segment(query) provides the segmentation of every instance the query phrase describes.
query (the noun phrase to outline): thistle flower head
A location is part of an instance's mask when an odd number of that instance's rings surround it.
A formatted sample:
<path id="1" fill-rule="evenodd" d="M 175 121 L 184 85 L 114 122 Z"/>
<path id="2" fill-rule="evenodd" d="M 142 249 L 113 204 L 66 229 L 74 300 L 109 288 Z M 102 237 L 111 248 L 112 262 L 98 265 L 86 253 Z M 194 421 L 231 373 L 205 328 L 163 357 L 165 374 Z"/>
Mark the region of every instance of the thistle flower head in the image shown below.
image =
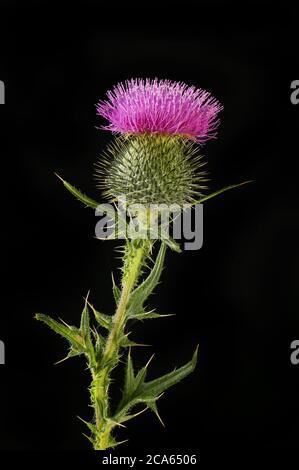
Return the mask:
<path id="1" fill-rule="evenodd" d="M 99 187 L 104 190 L 109 199 L 113 200 L 117 197 L 125 197 L 128 204 L 141 204 L 145 205 L 156 204 L 177 204 L 181 206 L 186 203 L 193 202 L 205 187 L 206 173 L 201 168 L 204 164 L 194 142 L 180 136 L 153 134 L 144 134 L 127 137 L 123 136 L 117 137 L 115 141 L 109 145 L 107 150 L 97 165 L 96 173 L 99 178 Z"/>
<path id="2" fill-rule="evenodd" d="M 201 144 L 214 137 L 219 123 L 217 116 L 222 107 L 218 101 L 208 92 L 185 84 L 168 80 L 148 79 L 131 79 L 114 87 L 112 91 L 107 92 L 108 101 L 99 101 L 97 108 L 97 113 L 107 119 L 109 124 L 101 128 L 115 132 L 129 134 L 158 133 L 184 136 Z"/>

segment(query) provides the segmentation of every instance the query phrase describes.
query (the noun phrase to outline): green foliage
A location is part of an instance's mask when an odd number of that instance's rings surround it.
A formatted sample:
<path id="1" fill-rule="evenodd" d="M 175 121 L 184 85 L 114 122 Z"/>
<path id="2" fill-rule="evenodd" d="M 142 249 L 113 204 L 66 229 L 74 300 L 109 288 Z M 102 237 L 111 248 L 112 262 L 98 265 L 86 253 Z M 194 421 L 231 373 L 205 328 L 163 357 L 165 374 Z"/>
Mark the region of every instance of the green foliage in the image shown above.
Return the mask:
<path id="1" fill-rule="evenodd" d="M 163 268 L 166 250 L 166 245 L 163 243 L 161 243 L 160 249 L 158 254 L 154 265 L 151 270 L 150 274 L 148 276 L 132 293 L 130 297 L 127 314 L 131 318 L 138 317 L 139 313 L 144 315 L 144 304 L 149 296 L 153 291 L 159 282 L 160 278 Z"/>
<path id="2" fill-rule="evenodd" d="M 70 350 L 66 359 L 76 355 L 85 355 L 92 375 L 92 381 L 90 389 L 91 403 L 95 410 L 96 422 L 84 421 L 91 434 L 87 437 L 92 443 L 95 449 L 103 449 L 112 448 L 119 444 L 112 434 L 113 430 L 124 422 L 132 419 L 141 413 L 131 413 L 132 408 L 139 403 L 144 403 L 146 409 L 150 409 L 159 417 L 156 402 L 164 391 L 187 376 L 194 369 L 196 361 L 196 353 L 191 361 L 184 366 L 157 379 L 146 382 L 146 376 L 149 362 L 135 374 L 130 352 L 127 358 L 124 389 L 121 400 L 114 414 L 109 409 L 109 398 L 108 393 L 111 382 L 110 374 L 120 359 L 121 355 L 119 351 L 136 346 L 146 346 L 130 339 L 130 333 L 125 331 L 126 322 L 133 319 L 141 320 L 156 318 L 163 316 L 151 310 L 147 312 L 144 309 L 144 304 L 159 282 L 163 267 L 167 245 L 162 243 L 155 261 L 147 277 L 130 293 L 124 313 L 124 323 L 118 334 L 113 336 L 115 326 L 114 317 L 98 311 L 89 300 L 89 294 L 85 300 L 79 327 L 69 326 L 63 322 L 59 322 L 46 315 L 37 314 L 36 318 L 44 323 L 69 342 Z M 113 278 L 113 289 L 115 300 L 119 308 L 121 296 L 121 291 L 116 285 Z M 140 244 L 134 247 L 140 250 Z M 100 330 L 104 332 L 106 336 L 101 335 Z M 108 351 L 113 351 L 112 356 Z M 111 340 L 114 345 L 112 349 Z M 134 252 L 131 257 L 134 259 Z M 92 318 L 89 316 L 92 311 Z"/>
<path id="3" fill-rule="evenodd" d="M 191 204 L 193 205 L 198 204 L 202 204 L 202 203 L 223 193 L 232 189 L 234 189 L 250 183 L 254 181 L 251 180 L 240 183 L 231 185 L 220 189 L 201 198 L 193 203 Z"/>
<path id="4" fill-rule="evenodd" d="M 150 361 L 141 369 L 135 374 L 130 351 L 127 357 L 123 392 L 122 397 L 114 416 L 115 421 L 121 422 L 128 419 L 128 414 L 133 407 L 139 403 L 143 403 L 153 410 L 158 415 L 156 403 L 163 392 L 183 379 L 192 372 L 195 368 L 197 360 L 197 348 L 190 362 L 179 368 L 154 380 L 146 382 L 147 371 Z"/>
<path id="5" fill-rule="evenodd" d="M 100 204 L 87 196 L 78 189 L 73 186 L 62 178 L 57 174 L 56 175 L 62 182 L 64 186 L 72 195 L 86 206 L 91 208 L 96 209 Z"/>
<path id="6" fill-rule="evenodd" d="M 113 324 L 111 315 L 107 315 L 101 312 L 97 311 L 91 303 L 87 300 L 86 301 L 91 309 L 97 322 L 99 325 L 100 326 L 109 331 L 111 330 Z"/>
<path id="7" fill-rule="evenodd" d="M 150 361 L 138 371 L 134 370 L 130 347 L 135 346 L 145 346 L 131 340 L 127 331 L 127 323 L 132 320 L 140 321 L 169 316 L 159 314 L 153 310 L 146 310 L 146 302 L 160 281 L 167 247 L 180 253 L 180 247 L 175 241 L 168 237 L 166 231 L 161 230 L 160 237 L 162 242 L 154 264 L 149 268 L 149 272 L 145 280 L 140 280 L 151 256 L 153 241 L 143 239 L 127 240 L 123 256 L 123 273 L 121 290 L 116 284 L 112 275 L 112 288 L 117 309 L 113 316 L 98 311 L 91 303 L 87 295 L 81 315 L 79 327 L 69 325 L 62 321 L 57 321 L 46 315 L 38 313 L 35 317 L 47 325 L 69 343 L 69 351 L 66 359 L 75 356 L 83 355 L 87 361 L 91 375 L 90 396 L 95 415 L 93 421 L 83 421 L 91 434 L 87 436 L 96 451 L 115 447 L 125 441 L 117 442 L 113 434 L 115 428 L 136 417 L 147 409 L 152 410 L 162 423 L 157 410 L 157 401 L 165 391 L 188 376 L 195 369 L 197 358 L 197 348 L 190 362 L 154 380 L 146 381 Z M 184 153 L 191 151 L 191 147 L 181 148 L 182 141 L 177 142 L 177 152 L 173 161 L 167 157 L 167 141 L 161 141 L 160 155 L 150 153 L 137 138 L 130 141 L 130 146 L 134 140 L 135 149 L 128 149 L 124 143 L 120 157 L 127 166 L 127 174 L 123 175 L 131 188 L 137 182 L 144 201 L 137 202 L 150 202 L 149 196 L 167 202 L 164 197 L 168 190 L 168 200 L 178 197 L 182 200 L 191 199 L 191 194 L 186 186 L 190 183 L 188 169 L 181 158 Z M 144 163 L 148 160 L 156 159 L 156 169 L 162 175 L 165 169 L 164 164 L 171 170 L 172 174 L 167 176 L 164 188 L 156 186 L 150 174 L 138 174 L 138 182 L 126 178 L 131 172 L 129 159 L 124 153 L 125 149 L 133 153 L 134 158 L 141 154 Z M 119 404 L 111 411 L 109 401 L 112 371 L 121 361 L 122 355 L 127 353 L 122 394 Z M 110 217 L 114 217 L 115 211 L 107 205 L 102 206 L 59 177 L 68 191 L 86 206 L 94 209 L 102 207 Z M 197 203 L 201 203 L 226 191 L 249 183 L 245 182 L 240 184 L 228 186 L 198 200 Z M 121 173 L 118 179 L 109 173 L 111 186 L 110 197 L 121 178 Z M 134 412 L 134 407 L 139 404 L 143 404 L 144 408 L 138 412 Z M 126 226 L 122 225 L 119 229 L 118 235 L 125 233 Z M 161 158 L 161 151 L 167 160 L 159 162 L 157 155 Z M 135 195 L 129 190 L 128 195 L 134 199 Z M 177 185 L 173 184 L 173 179 L 176 174 Z M 151 179 L 148 187 L 147 183 L 147 177 Z M 170 180 L 173 186 L 169 185 Z"/>
<path id="8" fill-rule="evenodd" d="M 118 304 L 120 297 L 121 293 L 119 287 L 116 285 L 113 274 L 112 275 L 112 281 L 113 285 L 112 287 L 114 299 L 116 304 Z"/>
<path id="9" fill-rule="evenodd" d="M 159 314 L 153 310 L 148 312 L 142 311 L 143 312 L 136 314 L 138 315 L 132 315 L 128 314 L 127 317 L 128 321 L 130 319 L 142 321 L 148 319 L 162 318 L 172 316 L 174 316 L 174 314 Z"/>
<path id="10" fill-rule="evenodd" d="M 85 353 L 86 350 L 82 333 L 78 328 L 64 324 L 53 319 L 49 316 L 39 313 L 34 316 L 37 320 L 41 321 L 47 325 L 54 331 L 58 334 L 66 339 L 70 344 L 71 350 L 79 354 Z"/>

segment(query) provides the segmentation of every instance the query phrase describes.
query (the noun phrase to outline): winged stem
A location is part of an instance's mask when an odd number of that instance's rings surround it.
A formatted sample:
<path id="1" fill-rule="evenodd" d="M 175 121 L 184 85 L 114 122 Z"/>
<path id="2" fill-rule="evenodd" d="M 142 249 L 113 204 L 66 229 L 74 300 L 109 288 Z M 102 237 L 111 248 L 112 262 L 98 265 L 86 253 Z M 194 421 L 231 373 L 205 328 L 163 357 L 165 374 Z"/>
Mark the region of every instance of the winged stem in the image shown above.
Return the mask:
<path id="1" fill-rule="evenodd" d="M 130 298 L 130 294 L 137 280 L 144 257 L 144 249 L 142 244 L 134 249 L 135 252 L 130 264 L 130 268 L 123 282 L 120 296 L 116 311 L 112 319 L 112 327 L 108 336 L 100 365 L 96 370 L 92 370 L 91 398 L 95 409 L 96 426 L 97 432 L 96 431 L 97 438 L 94 442 L 94 450 L 104 450 L 111 445 L 110 435 L 113 425 L 108 416 L 109 404 L 108 398 L 109 394 L 110 374 L 117 363 L 119 358 L 119 351 L 121 344 L 121 340 L 124 333 L 124 328 L 128 303 Z"/>

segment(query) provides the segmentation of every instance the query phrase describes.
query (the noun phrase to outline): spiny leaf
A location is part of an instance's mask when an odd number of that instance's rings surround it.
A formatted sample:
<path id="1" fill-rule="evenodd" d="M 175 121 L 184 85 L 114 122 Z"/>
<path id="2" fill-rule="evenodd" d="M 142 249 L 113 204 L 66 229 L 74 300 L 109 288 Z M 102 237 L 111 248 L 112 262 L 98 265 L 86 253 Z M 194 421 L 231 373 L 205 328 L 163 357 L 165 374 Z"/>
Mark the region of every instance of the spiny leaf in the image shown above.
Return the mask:
<path id="1" fill-rule="evenodd" d="M 225 192 L 232 189 L 237 188 L 250 183 L 254 181 L 252 180 L 248 180 L 250 181 L 247 181 L 237 184 L 230 185 L 214 192 L 208 195 L 203 197 L 197 201 L 196 201 L 191 205 L 200 204 L 208 200 Z"/>
<path id="2" fill-rule="evenodd" d="M 90 436 L 86 435 L 88 434 L 83 433 L 81 434 L 91 442 L 94 447 L 95 443 L 94 439 Z"/>
<path id="3" fill-rule="evenodd" d="M 140 370 L 135 377 L 131 355 L 128 355 L 125 377 L 125 383 L 122 398 L 117 408 L 114 419 L 118 421 L 124 416 L 138 403 L 144 403 L 155 411 L 155 407 L 151 404 L 160 397 L 163 392 L 183 379 L 193 371 L 196 365 L 198 348 L 197 347 L 190 362 L 179 368 L 154 380 L 145 383 L 147 369 L 149 362 Z"/>
<path id="4" fill-rule="evenodd" d="M 134 373 L 133 364 L 131 356 L 131 351 L 130 349 L 127 358 L 126 368 L 125 375 L 124 390 L 124 394 L 129 395 L 133 392 L 134 388 L 135 381 L 135 377 Z"/>
<path id="5" fill-rule="evenodd" d="M 120 422 L 125 422 L 130 420 L 136 417 L 145 412 L 148 408 L 148 406 L 147 406 L 140 411 L 133 414 L 129 414 L 125 415 L 120 418 Z"/>
<path id="6" fill-rule="evenodd" d="M 81 315 L 80 328 L 81 333 L 82 331 L 83 337 L 84 339 L 87 343 L 91 341 L 90 334 L 90 323 L 88 305 L 87 307 L 88 299 L 89 292 L 85 300 L 85 304 Z"/>
<path id="7" fill-rule="evenodd" d="M 162 241 L 163 242 L 172 250 L 176 252 L 181 253 L 182 251 L 179 244 L 169 235 L 168 231 L 165 231 L 164 227 L 161 227 L 161 237 L 160 237 Z"/>
<path id="8" fill-rule="evenodd" d="M 81 316 L 80 327 L 80 331 L 83 337 L 87 353 L 90 360 L 91 366 L 96 366 L 95 352 L 93 344 L 91 337 L 90 321 L 88 305 L 88 298 L 89 292 L 86 298 L 84 306 Z"/>
<path id="9" fill-rule="evenodd" d="M 92 199 L 87 196 L 78 189 L 73 186 L 57 174 L 55 173 L 56 176 L 60 179 L 67 190 L 86 206 L 95 209 L 100 205 L 99 203 Z"/>
<path id="10" fill-rule="evenodd" d="M 60 364 L 68 359 L 70 359 L 70 358 L 78 356 L 82 354 L 82 352 L 79 352 L 75 350 L 72 348 L 71 348 L 67 356 L 60 360 L 54 363 L 56 365 Z"/>
<path id="11" fill-rule="evenodd" d="M 65 325 L 53 319 L 47 315 L 41 314 L 39 313 L 34 316 L 37 320 L 41 321 L 47 325 L 54 331 L 69 341 L 74 349 L 80 353 L 85 352 L 85 350 L 83 338 L 79 329 L 73 326 Z"/>
<path id="12" fill-rule="evenodd" d="M 108 330 L 110 330 L 112 326 L 112 317 L 109 315 L 104 314 L 96 310 L 92 304 L 87 300 L 86 300 L 89 306 L 93 312 L 95 318 L 99 324 L 101 326 L 107 329 Z"/>
<path id="13" fill-rule="evenodd" d="M 117 422 L 113 420 L 110 417 L 108 421 L 110 424 L 111 422 L 112 427 L 110 428 L 113 429 L 115 427 L 120 427 L 124 428 L 126 427 L 122 424 L 120 423 L 122 422 Z"/>
<path id="14" fill-rule="evenodd" d="M 120 340 L 120 346 L 123 347 L 129 347 L 133 346 L 146 347 L 151 346 L 146 344 L 137 343 L 129 339 L 129 336 L 128 338 L 129 333 L 124 335 L 123 336 Z"/>
<path id="15" fill-rule="evenodd" d="M 117 209 L 116 209 L 110 204 L 104 203 L 102 204 L 94 200 L 83 193 L 78 189 L 70 184 L 57 174 L 55 174 L 62 182 L 65 187 L 75 198 L 81 202 L 87 207 L 100 211 L 104 214 L 107 214 L 112 220 L 114 225 L 114 229 L 113 233 L 109 236 L 103 238 L 104 240 L 126 237 L 127 229 L 127 224 L 124 218 L 120 215 L 116 216 Z"/>
<path id="16" fill-rule="evenodd" d="M 114 448 L 124 443 L 128 442 L 128 439 L 121 441 L 117 442 L 114 438 L 115 437 L 110 436 L 109 438 L 108 445 L 106 448 L 106 449 L 110 448 Z"/>
<path id="17" fill-rule="evenodd" d="M 126 367 L 125 371 L 124 386 L 122 398 L 119 404 L 117 409 L 116 416 L 118 416 L 118 412 L 123 409 L 124 413 L 120 413 L 120 417 L 129 410 L 133 405 L 130 406 L 130 403 L 133 402 L 140 385 L 145 381 L 147 369 L 153 357 L 153 354 L 147 363 L 143 368 L 139 370 L 135 377 L 134 371 L 133 364 L 131 356 L 131 352 L 130 350 L 127 359 Z"/>
<path id="18" fill-rule="evenodd" d="M 142 312 L 135 315 L 128 315 L 127 317 L 128 321 L 130 319 L 138 320 L 142 321 L 148 319 L 162 318 L 176 315 L 174 314 L 160 314 L 153 311 L 149 311 L 149 312 L 142 311 Z"/>
<path id="19" fill-rule="evenodd" d="M 96 361 L 99 361 L 102 355 L 103 349 L 104 349 L 105 341 L 103 337 L 94 329 L 93 328 L 92 332 L 95 342 L 95 357 Z"/>
<path id="20" fill-rule="evenodd" d="M 190 362 L 179 368 L 154 380 L 143 384 L 142 389 L 140 396 L 144 398 L 148 397 L 151 398 L 159 395 L 167 389 L 180 381 L 192 372 L 195 368 L 197 361 L 198 347 L 197 347 Z"/>
<path id="21" fill-rule="evenodd" d="M 179 244 L 176 242 L 170 237 L 166 238 L 163 238 L 163 242 L 172 250 L 178 253 L 181 253 L 182 251 Z"/>
<path id="22" fill-rule="evenodd" d="M 157 401 L 160 397 L 157 398 L 152 401 L 148 401 L 147 404 L 149 409 L 150 408 L 155 414 L 162 425 L 164 428 L 165 426 L 159 414 L 157 406 Z"/>
<path id="23" fill-rule="evenodd" d="M 154 354 L 153 354 L 148 361 L 144 367 L 139 370 L 135 378 L 135 385 L 137 391 L 141 385 L 142 386 L 143 385 L 146 378 L 147 372 L 148 367 L 154 356 Z"/>
<path id="24" fill-rule="evenodd" d="M 93 434 L 93 435 L 97 435 L 98 431 L 95 425 L 87 421 L 86 421 L 79 416 L 77 416 L 79 420 L 81 420 L 89 429 Z"/>
<path id="25" fill-rule="evenodd" d="M 139 312 L 143 310 L 143 305 L 148 297 L 152 292 L 158 283 L 162 272 L 163 266 L 166 250 L 166 245 L 162 241 L 161 246 L 154 265 L 150 273 L 146 279 L 132 292 L 129 305 L 128 311 L 128 315 L 132 316 Z"/>
<path id="26" fill-rule="evenodd" d="M 114 279 L 113 272 L 112 275 L 113 291 L 114 298 L 117 305 L 118 304 L 120 297 L 121 293 L 120 290 L 116 284 Z"/>

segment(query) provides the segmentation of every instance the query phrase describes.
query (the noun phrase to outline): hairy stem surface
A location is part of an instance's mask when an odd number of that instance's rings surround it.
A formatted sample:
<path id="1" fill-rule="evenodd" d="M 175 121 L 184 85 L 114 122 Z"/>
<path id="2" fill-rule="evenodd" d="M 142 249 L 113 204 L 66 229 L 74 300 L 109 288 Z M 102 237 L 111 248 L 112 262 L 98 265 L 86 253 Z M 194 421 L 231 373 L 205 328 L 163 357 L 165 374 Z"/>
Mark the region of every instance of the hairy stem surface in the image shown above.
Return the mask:
<path id="1" fill-rule="evenodd" d="M 138 278 L 140 271 L 140 267 L 143 261 L 144 255 L 144 249 L 142 245 L 140 247 L 136 247 L 135 252 L 130 264 L 130 268 L 123 282 L 120 297 L 116 311 L 112 319 L 113 325 L 107 339 L 106 345 L 99 365 L 96 369 L 92 371 L 91 398 L 95 411 L 97 437 L 94 444 L 94 450 L 104 450 L 110 446 L 111 440 L 110 435 L 113 428 L 116 424 L 111 421 L 108 416 L 109 404 L 109 394 L 110 374 L 117 363 L 119 358 L 119 351 L 121 344 L 121 340 L 124 334 L 126 312 L 131 292 Z"/>

